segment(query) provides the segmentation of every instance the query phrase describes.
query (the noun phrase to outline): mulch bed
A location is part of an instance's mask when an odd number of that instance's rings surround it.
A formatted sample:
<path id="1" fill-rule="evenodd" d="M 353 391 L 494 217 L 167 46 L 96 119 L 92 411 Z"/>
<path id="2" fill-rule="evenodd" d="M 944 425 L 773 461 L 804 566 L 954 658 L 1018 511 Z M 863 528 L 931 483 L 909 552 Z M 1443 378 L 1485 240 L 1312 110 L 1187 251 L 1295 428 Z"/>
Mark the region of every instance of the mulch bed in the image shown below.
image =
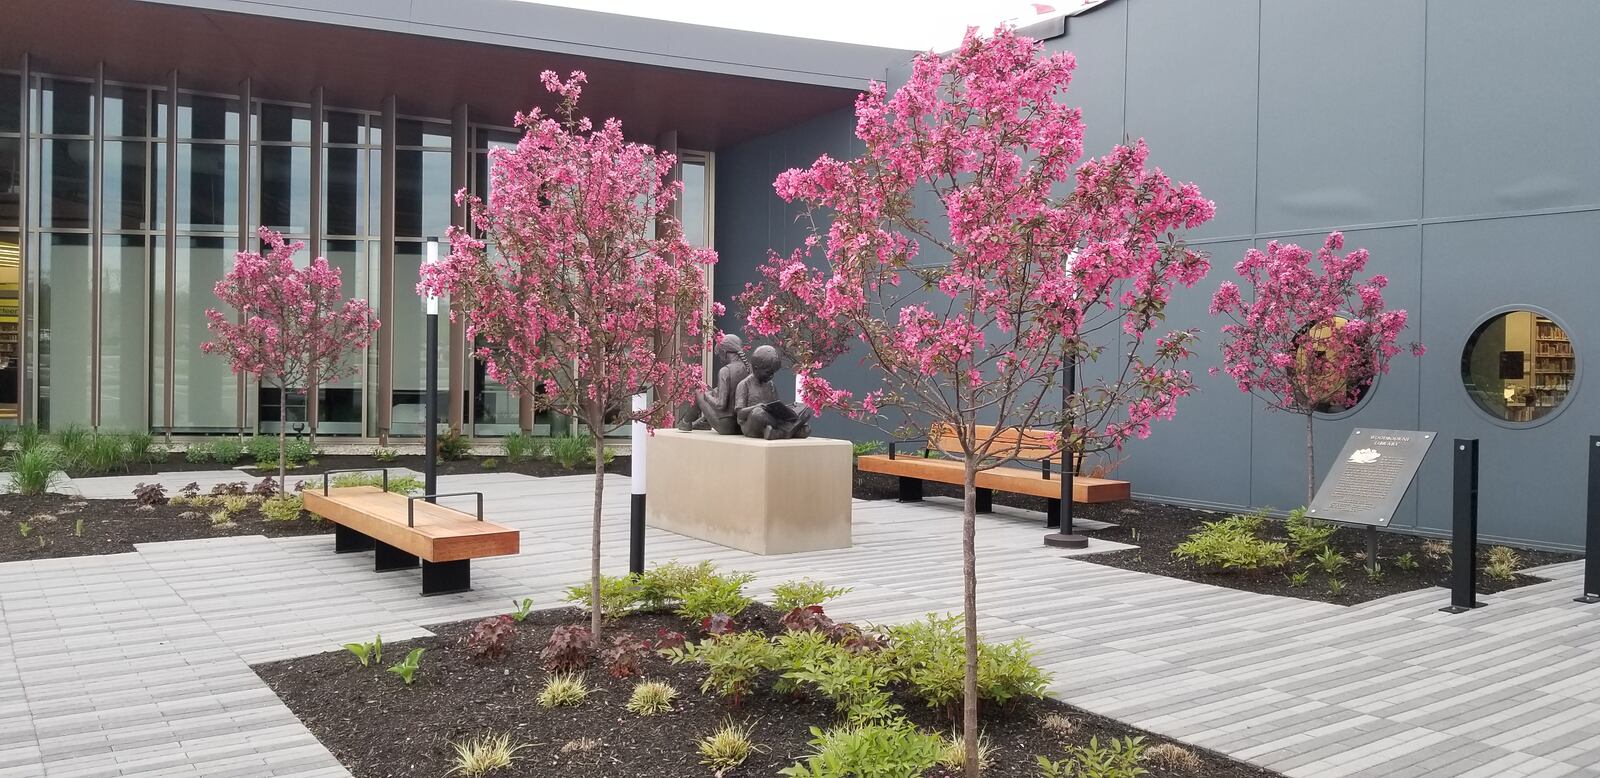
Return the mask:
<path id="1" fill-rule="evenodd" d="M 509 732 L 513 743 L 529 743 L 512 767 L 492 775 L 633 778 L 640 776 L 712 776 L 712 769 L 702 765 L 694 743 L 728 720 L 754 727 L 753 739 L 761 749 L 727 776 L 770 776 L 810 752 L 811 726 L 827 726 L 836 718 L 830 702 L 771 694 L 772 673 L 738 706 L 699 691 L 703 671 L 695 665 L 675 666 L 652 653 L 643 664 L 643 677 L 672 684 L 680 694 L 673 712 L 646 718 L 623 708 L 637 679 L 614 679 L 596 665 L 585 675 L 591 694 L 580 706 L 545 709 L 534 701 L 547 675 L 537 656 L 555 625 L 587 621 L 581 610 L 567 608 L 535 612 L 519 625 L 511 657 L 499 663 L 477 664 L 457 644 L 475 622 L 467 621 L 429 627 L 437 636 L 384 645 L 384 665 L 400 660 L 412 647 L 426 648 L 415 683 L 410 688 L 382 669 L 363 667 L 345 650 L 256 666 L 256 672 L 357 778 L 443 775 L 451 768 L 452 742 Z M 987 776 L 1035 776 L 1035 755 L 1064 758 L 1064 745 L 1142 734 L 1151 746 L 1164 739 L 1049 699 L 985 714 L 985 729 L 994 762 Z M 1203 763 L 1198 769 L 1177 772 L 1146 764 L 1155 777 L 1257 778 L 1276 774 L 1193 748 Z M 629 616 L 615 622 L 609 633 L 652 637 L 662 628 L 693 634 L 681 618 L 663 614 Z M 914 699 L 899 699 L 911 719 L 933 731 L 949 731 L 950 723 Z M 775 613 L 758 605 L 741 620 L 746 628 L 776 629 Z M 1077 725 L 1069 736 L 1058 735 L 1040 724 L 1050 714 L 1068 715 Z M 949 772 L 935 768 L 928 776 L 948 776 Z M 575 745 L 585 739 L 596 741 L 585 748 Z"/>
<path id="2" fill-rule="evenodd" d="M 1332 537 L 1332 546 L 1351 561 L 1337 576 L 1329 576 L 1309 558 L 1295 561 L 1281 571 L 1217 573 L 1174 558 L 1172 552 L 1205 522 L 1222 519 L 1228 514 L 1137 500 L 1124 503 L 1075 505 L 1075 516 L 1116 524 L 1105 530 L 1079 532 L 1091 538 L 1136 545 L 1140 548 L 1073 557 L 1078 560 L 1247 591 L 1348 605 L 1424 588 L 1449 585 L 1449 542 L 1393 532 L 1380 532 L 1378 552 L 1382 574 L 1376 581 L 1365 574 L 1365 533 L 1359 528 L 1342 528 Z M 897 499 L 897 479 L 879 474 L 856 472 L 855 497 L 862 499 Z M 1518 573 L 1510 580 L 1495 580 L 1483 572 L 1490 546 L 1479 545 L 1479 592 L 1495 593 L 1543 581 L 1533 576 Z M 1578 554 L 1516 549 L 1524 568 L 1579 559 Z M 1041 512 L 1041 519 L 1047 503 L 1041 498 L 995 492 L 994 503 Z M 925 494 L 961 498 L 960 487 L 925 482 Z M 1268 521 L 1266 536 L 1271 540 L 1288 541 L 1281 522 Z M 1417 564 L 1416 569 L 1402 570 L 1393 560 L 1408 552 Z M 1307 582 L 1293 586 L 1289 573 L 1312 569 Z M 1328 582 L 1335 577 L 1345 585 L 1338 594 L 1331 593 Z"/>
<path id="3" fill-rule="evenodd" d="M 450 475 L 494 472 L 510 472 L 539 477 L 593 474 L 592 464 L 584 463 L 575 468 L 565 468 L 553 460 L 545 459 L 522 460 L 513 463 L 500 455 L 473 456 L 464 459 L 439 462 L 437 472 L 442 475 Z M 68 470 L 67 475 L 73 478 L 128 475 L 148 475 L 163 472 L 184 472 L 228 470 L 244 465 L 242 477 L 276 475 L 276 466 L 256 469 L 248 457 L 236 465 L 226 465 L 213 462 L 188 462 L 183 453 L 169 453 L 163 461 L 131 464 L 108 473 L 90 473 Z M 289 470 L 290 476 L 299 477 L 335 469 L 364 468 L 408 468 L 421 473 L 425 460 L 421 455 L 405 455 L 388 462 L 381 462 L 368 455 L 330 454 L 318 458 L 316 462 Z M 625 475 L 629 473 L 629 456 L 618 456 L 607 465 L 606 472 Z M 493 465 L 485 466 L 485 461 L 492 461 Z"/>
<path id="4" fill-rule="evenodd" d="M 333 525 L 303 517 L 294 521 L 266 521 L 255 507 L 237 513 L 231 525 L 213 525 L 203 511 L 193 507 L 166 505 L 144 507 L 132 500 L 86 500 L 54 494 L 35 496 L 0 494 L 0 562 L 132 552 L 136 543 L 245 535 L 289 536 L 331 533 Z M 20 525 L 29 524 L 27 535 L 23 536 Z"/>

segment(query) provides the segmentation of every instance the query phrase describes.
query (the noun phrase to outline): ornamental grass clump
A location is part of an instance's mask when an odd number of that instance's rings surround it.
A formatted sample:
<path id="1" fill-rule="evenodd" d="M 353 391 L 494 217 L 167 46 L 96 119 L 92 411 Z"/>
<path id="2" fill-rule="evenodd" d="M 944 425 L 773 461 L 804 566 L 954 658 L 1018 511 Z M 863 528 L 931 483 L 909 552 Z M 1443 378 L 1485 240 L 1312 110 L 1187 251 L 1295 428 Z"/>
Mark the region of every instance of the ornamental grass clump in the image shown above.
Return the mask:
<path id="1" fill-rule="evenodd" d="M 626 710 L 641 716 L 651 716 L 669 712 L 673 709 L 672 706 L 678 695 L 677 690 L 668 683 L 657 681 L 641 681 L 634 688 L 626 705 Z"/>
<path id="2" fill-rule="evenodd" d="M 517 752 L 529 747 L 528 743 L 512 746 L 509 734 L 479 736 L 472 739 L 451 744 L 455 753 L 451 768 L 446 772 L 445 776 L 460 775 L 475 778 L 510 767 L 517 758 Z"/>
<path id="3" fill-rule="evenodd" d="M 1264 540 L 1257 535 L 1267 519 L 1261 515 L 1240 515 L 1206 523 L 1173 550 L 1176 558 L 1204 567 L 1224 571 L 1244 570 L 1253 572 L 1281 568 L 1290 560 L 1289 544 Z"/>
<path id="4" fill-rule="evenodd" d="M 502 441 L 502 446 L 507 462 L 513 464 L 535 459 L 542 453 L 543 443 L 541 439 L 535 437 L 530 433 L 518 431 L 507 436 Z M 588 441 L 584 441 L 586 449 Z"/>
<path id="5" fill-rule="evenodd" d="M 8 487 L 10 491 L 24 495 L 40 495 L 46 493 L 56 481 L 60 464 L 57 454 L 51 446 L 35 446 L 21 450 L 11 458 L 10 465 L 12 470 Z"/>
<path id="6" fill-rule="evenodd" d="M 552 676 L 548 679 L 537 697 L 537 703 L 544 708 L 554 708 L 581 704 L 587 697 L 589 690 L 581 673 L 561 673 Z"/>
<path id="7" fill-rule="evenodd" d="M 715 731 L 697 742 L 697 749 L 702 758 L 700 763 L 711 768 L 716 776 L 721 776 L 742 764 L 758 749 L 752 738 L 753 732 L 753 724 L 736 725 L 730 719 Z"/>

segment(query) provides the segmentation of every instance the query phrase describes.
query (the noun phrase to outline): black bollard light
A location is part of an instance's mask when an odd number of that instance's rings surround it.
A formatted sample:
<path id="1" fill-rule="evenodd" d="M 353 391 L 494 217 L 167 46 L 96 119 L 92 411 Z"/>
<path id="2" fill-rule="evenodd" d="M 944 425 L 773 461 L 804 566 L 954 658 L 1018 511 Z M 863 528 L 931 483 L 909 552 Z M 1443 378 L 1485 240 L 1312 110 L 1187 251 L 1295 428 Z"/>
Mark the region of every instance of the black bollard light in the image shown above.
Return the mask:
<path id="1" fill-rule="evenodd" d="M 1047 526 L 1057 526 L 1059 531 L 1044 536 L 1044 545 L 1055 548 L 1083 549 L 1088 547 L 1088 538 L 1075 533 L 1073 521 L 1074 508 L 1073 487 L 1076 465 L 1074 454 L 1069 448 L 1063 448 L 1060 483 L 1060 496 L 1057 500 L 1059 517 L 1047 517 Z M 1062 391 L 1062 413 L 1070 437 L 1072 418 L 1070 411 L 1071 399 L 1076 390 L 1076 359 L 1069 359 Z"/>
<path id="2" fill-rule="evenodd" d="M 1590 604 L 1600 602 L 1600 436 L 1591 436 L 1589 440 L 1587 510 L 1587 522 L 1583 587 L 1582 597 L 1574 598 L 1576 602 Z"/>
<path id="3" fill-rule="evenodd" d="M 1484 605 L 1476 600 L 1476 582 L 1477 578 L 1476 551 L 1478 507 L 1478 439 L 1455 439 L 1453 447 L 1453 478 L 1452 501 L 1453 518 L 1452 537 L 1451 605 L 1439 610 L 1449 613 L 1461 613 Z"/>

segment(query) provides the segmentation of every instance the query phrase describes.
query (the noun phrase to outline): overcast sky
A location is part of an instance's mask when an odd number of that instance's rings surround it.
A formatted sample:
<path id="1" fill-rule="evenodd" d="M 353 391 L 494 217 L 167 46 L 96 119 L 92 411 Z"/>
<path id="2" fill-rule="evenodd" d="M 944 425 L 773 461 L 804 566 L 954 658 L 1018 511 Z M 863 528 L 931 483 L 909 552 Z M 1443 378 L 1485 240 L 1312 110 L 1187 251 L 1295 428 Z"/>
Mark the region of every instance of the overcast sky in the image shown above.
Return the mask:
<path id="1" fill-rule="evenodd" d="M 1006 20 L 1021 27 L 1084 4 L 1084 0 L 1046 0 L 1040 3 L 1001 0 L 810 0 L 803 4 L 750 0 L 576 0 L 533 0 L 545 4 L 691 23 L 852 43 L 918 50 L 954 48 L 969 25 L 988 29 Z"/>

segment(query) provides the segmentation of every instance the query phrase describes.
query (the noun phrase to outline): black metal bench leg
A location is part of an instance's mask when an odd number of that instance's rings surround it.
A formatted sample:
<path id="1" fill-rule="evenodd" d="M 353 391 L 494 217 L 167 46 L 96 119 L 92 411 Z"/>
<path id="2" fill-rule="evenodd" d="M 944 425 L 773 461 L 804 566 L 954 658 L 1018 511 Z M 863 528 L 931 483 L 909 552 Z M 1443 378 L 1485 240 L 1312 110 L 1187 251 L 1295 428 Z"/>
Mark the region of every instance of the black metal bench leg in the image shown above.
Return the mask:
<path id="1" fill-rule="evenodd" d="M 365 534 L 343 525 L 335 525 L 335 551 L 340 554 L 370 551 L 374 549 L 374 540 Z"/>
<path id="2" fill-rule="evenodd" d="M 899 502 L 916 502 L 923 500 L 923 483 L 921 479 L 903 476 L 899 478 Z"/>
<path id="3" fill-rule="evenodd" d="M 1050 497 L 1047 501 L 1047 515 L 1046 528 L 1055 528 L 1060 526 L 1061 518 L 1061 503 L 1059 499 Z"/>
<path id="4" fill-rule="evenodd" d="M 422 594 L 426 596 L 462 592 L 470 590 L 470 560 L 464 560 L 445 562 L 431 562 L 425 560 L 421 562 L 422 572 Z"/>
<path id="5" fill-rule="evenodd" d="M 994 490 L 980 487 L 976 489 L 976 512 L 982 514 L 991 513 L 993 509 L 992 499 Z"/>
<path id="6" fill-rule="evenodd" d="M 400 549 L 380 541 L 374 540 L 375 559 L 374 572 L 380 572 L 416 568 L 419 563 L 419 558 Z"/>

